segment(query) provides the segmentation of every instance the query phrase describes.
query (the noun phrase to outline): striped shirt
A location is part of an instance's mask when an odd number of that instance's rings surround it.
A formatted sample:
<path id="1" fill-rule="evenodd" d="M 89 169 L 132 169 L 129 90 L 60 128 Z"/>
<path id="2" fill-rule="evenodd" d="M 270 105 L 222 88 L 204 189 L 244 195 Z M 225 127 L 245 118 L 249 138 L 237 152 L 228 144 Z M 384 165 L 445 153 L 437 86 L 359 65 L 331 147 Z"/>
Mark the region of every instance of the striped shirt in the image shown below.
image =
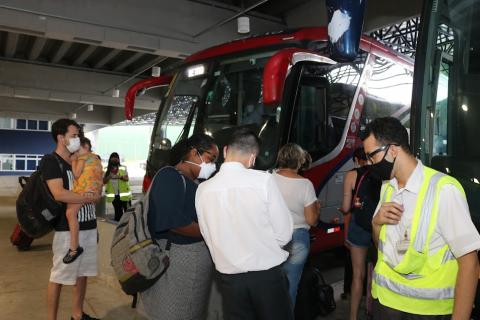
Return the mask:
<path id="1" fill-rule="evenodd" d="M 42 161 L 42 174 L 45 180 L 59 179 L 60 177 L 63 181 L 63 187 L 68 190 L 73 190 L 74 176 L 72 170 L 71 165 L 59 156 L 54 154 L 57 159 L 51 156 L 45 157 Z M 78 211 L 78 218 L 80 230 L 88 230 L 97 228 L 96 221 L 95 204 L 89 203 L 91 204 L 86 204 Z M 69 231 L 68 223 L 65 212 L 66 210 L 66 203 L 64 209 L 54 224 L 55 231 Z"/>

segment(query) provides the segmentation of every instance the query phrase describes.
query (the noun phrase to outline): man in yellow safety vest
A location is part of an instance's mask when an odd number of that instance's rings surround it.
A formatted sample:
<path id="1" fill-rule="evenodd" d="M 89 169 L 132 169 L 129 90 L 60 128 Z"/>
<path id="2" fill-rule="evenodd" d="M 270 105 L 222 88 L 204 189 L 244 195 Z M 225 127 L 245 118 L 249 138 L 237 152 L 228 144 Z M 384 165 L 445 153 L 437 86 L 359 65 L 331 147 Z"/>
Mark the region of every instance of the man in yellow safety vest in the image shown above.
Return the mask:
<path id="1" fill-rule="evenodd" d="M 371 172 L 383 180 L 379 203 L 372 221 L 373 231 L 373 238 L 378 248 L 378 258 L 373 275 L 372 288 L 372 295 L 375 300 L 373 307 L 373 318 L 393 320 L 414 319 L 470 319 L 479 271 L 477 252 L 480 247 L 480 236 L 472 222 L 465 194 L 461 185 L 456 179 L 425 166 L 415 158 L 410 149 L 407 129 L 396 118 L 387 117 L 375 119 L 367 126 L 364 137 L 364 149 L 371 167 Z"/>

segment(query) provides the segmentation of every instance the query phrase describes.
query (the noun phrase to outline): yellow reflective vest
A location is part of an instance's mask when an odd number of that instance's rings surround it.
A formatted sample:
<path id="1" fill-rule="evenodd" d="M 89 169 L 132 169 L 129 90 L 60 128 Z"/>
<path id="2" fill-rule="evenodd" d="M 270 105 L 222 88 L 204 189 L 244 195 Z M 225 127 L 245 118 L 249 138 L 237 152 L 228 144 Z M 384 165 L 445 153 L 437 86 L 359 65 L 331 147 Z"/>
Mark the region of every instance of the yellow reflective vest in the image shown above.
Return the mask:
<path id="1" fill-rule="evenodd" d="M 132 198 L 132 194 L 130 189 L 129 182 L 121 179 L 118 179 L 118 183 L 120 200 L 123 201 L 130 201 Z M 115 191 L 112 184 L 112 179 L 111 179 L 107 182 L 106 186 L 106 190 L 105 188 L 107 202 L 111 202 L 114 200 L 115 196 Z M 121 177 L 126 175 L 126 168 L 123 166 L 119 166 L 119 170 L 117 175 Z"/>
<path id="2" fill-rule="evenodd" d="M 429 245 L 437 223 L 440 191 L 444 185 L 449 184 L 454 185 L 465 196 L 464 190 L 458 181 L 454 178 L 424 166 L 423 172 L 424 178 L 417 200 L 411 228 L 411 237 L 409 246 L 400 264 L 392 265 L 384 258 L 383 249 L 386 238 L 386 225 L 381 226 L 378 244 L 378 259 L 374 271 L 372 283 L 372 296 L 385 306 L 408 313 L 422 315 L 444 315 L 453 313 L 454 293 L 458 269 L 457 261 L 447 244 L 433 254 L 429 256 Z M 394 188 L 388 182 L 382 186 L 381 197 L 381 202 L 389 202 Z"/>

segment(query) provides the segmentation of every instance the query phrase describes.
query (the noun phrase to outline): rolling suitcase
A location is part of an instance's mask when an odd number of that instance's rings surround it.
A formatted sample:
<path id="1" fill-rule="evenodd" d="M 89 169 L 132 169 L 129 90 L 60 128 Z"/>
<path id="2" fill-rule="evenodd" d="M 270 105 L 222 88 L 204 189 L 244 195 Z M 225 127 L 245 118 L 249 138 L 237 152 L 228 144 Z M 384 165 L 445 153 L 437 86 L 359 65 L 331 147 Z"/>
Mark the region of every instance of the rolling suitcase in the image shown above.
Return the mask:
<path id="1" fill-rule="evenodd" d="M 29 250 L 33 240 L 34 239 L 29 236 L 21 229 L 19 224 L 17 223 L 10 238 L 12 244 L 17 247 L 18 250 L 23 251 Z"/>

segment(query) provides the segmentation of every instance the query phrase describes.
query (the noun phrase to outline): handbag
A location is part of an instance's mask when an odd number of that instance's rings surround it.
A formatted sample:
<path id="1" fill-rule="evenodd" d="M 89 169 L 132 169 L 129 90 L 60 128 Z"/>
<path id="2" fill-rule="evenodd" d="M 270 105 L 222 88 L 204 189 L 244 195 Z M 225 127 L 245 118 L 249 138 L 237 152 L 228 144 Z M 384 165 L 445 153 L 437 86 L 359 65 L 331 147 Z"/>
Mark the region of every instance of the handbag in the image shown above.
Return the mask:
<path id="1" fill-rule="evenodd" d="M 317 303 L 315 304 L 315 308 L 314 312 L 319 315 L 324 316 L 328 315 L 336 309 L 336 303 L 334 299 L 334 291 L 331 285 L 327 284 L 324 279 L 323 276 L 318 268 L 314 268 L 314 273 L 317 279 L 314 283 L 315 287 L 315 291 L 317 296 Z"/>
<path id="2" fill-rule="evenodd" d="M 336 310 L 336 304 L 334 298 L 334 292 L 333 287 L 326 283 L 320 271 L 317 267 L 308 264 L 303 271 L 299 286 L 295 307 L 295 319 L 300 320 L 313 320 L 320 316 L 325 316 Z"/>

